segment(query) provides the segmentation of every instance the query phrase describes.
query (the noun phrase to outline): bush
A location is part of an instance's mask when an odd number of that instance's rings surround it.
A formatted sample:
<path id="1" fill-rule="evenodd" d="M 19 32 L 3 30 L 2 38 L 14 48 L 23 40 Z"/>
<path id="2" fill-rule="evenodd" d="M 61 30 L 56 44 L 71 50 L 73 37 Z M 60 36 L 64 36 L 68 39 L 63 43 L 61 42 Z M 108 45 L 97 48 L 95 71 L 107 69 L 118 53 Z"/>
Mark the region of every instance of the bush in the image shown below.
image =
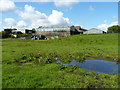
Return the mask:
<path id="1" fill-rule="evenodd" d="M 28 34 L 18 34 L 18 37 L 24 37 L 28 36 Z"/>
<path id="2" fill-rule="evenodd" d="M 17 34 L 19 38 L 22 37 L 26 37 L 24 38 L 29 39 L 31 35 L 32 34 Z"/>
<path id="3" fill-rule="evenodd" d="M 4 29 L 4 31 L 2 31 L 2 36 L 1 34 L 2 38 L 8 38 L 9 37 L 11 32 L 13 32 L 11 31 L 15 29 Z"/>
<path id="4" fill-rule="evenodd" d="M 116 25 L 114 26 L 109 27 L 107 33 L 120 33 L 120 26 Z"/>
<path id="5" fill-rule="evenodd" d="M 0 32 L 0 39 L 2 39 L 2 32 Z"/>
<path id="6" fill-rule="evenodd" d="M 2 38 L 8 38 L 10 34 L 9 32 L 3 31 L 2 32 Z"/>

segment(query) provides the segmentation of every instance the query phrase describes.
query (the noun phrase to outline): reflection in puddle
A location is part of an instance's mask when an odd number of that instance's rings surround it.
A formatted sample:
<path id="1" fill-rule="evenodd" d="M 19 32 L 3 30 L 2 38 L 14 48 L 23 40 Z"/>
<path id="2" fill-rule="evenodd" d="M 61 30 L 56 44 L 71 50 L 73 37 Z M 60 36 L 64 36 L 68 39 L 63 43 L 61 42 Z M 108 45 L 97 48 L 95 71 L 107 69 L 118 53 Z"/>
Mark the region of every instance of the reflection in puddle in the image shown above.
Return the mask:
<path id="1" fill-rule="evenodd" d="M 67 66 L 77 65 L 77 66 L 82 68 L 88 71 L 92 71 L 98 73 L 102 73 L 113 74 L 117 74 L 119 69 L 118 68 L 119 64 L 116 63 L 116 62 L 101 60 L 85 60 L 85 62 L 79 62 L 75 60 L 70 61 L 72 62 L 66 64 L 61 62 L 62 61 L 57 61 L 57 63 L 59 63 L 63 64 Z"/>

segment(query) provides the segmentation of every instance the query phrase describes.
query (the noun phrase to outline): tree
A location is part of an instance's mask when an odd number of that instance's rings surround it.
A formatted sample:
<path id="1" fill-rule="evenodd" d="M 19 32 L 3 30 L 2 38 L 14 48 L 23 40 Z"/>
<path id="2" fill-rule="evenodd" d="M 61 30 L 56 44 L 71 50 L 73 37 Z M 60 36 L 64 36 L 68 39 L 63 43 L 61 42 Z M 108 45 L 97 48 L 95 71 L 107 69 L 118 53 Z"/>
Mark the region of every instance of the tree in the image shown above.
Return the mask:
<path id="1" fill-rule="evenodd" d="M 120 33 L 120 26 L 119 25 L 116 25 L 109 27 L 107 33 Z"/>
<path id="2" fill-rule="evenodd" d="M 8 38 L 9 36 L 11 34 L 6 31 L 2 31 L 2 38 Z"/>
<path id="3" fill-rule="evenodd" d="M 9 37 L 11 32 L 13 31 L 11 30 L 17 30 L 15 29 L 4 29 L 4 31 L 2 31 L 2 38 L 8 38 Z"/>
<path id="4" fill-rule="evenodd" d="M 35 28 L 32 28 L 33 31 L 35 31 Z"/>
<path id="5" fill-rule="evenodd" d="M 2 32 L 0 32 L 0 39 L 2 39 Z"/>
<path id="6" fill-rule="evenodd" d="M 37 27 L 40 28 L 42 28 L 42 26 Z"/>

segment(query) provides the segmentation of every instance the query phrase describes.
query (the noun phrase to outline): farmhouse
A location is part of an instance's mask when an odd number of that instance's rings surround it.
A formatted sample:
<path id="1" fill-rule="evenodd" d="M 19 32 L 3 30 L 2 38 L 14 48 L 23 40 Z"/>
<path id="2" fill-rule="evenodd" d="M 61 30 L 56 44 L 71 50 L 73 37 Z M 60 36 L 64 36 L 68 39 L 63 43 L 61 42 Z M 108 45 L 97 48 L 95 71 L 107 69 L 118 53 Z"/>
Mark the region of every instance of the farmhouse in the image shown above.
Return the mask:
<path id="1" fill-rule="evenodd" d="M 84 34 L 82 33 L 88 30 L 83 29 L 79 26 L 66 26 L 64 27 L 44 27 L 36 29 L 36 35 L 42 34 L 43 35 L 50 35 L 63 36 L 68 36 L 78 34 Z"/>
<path id="2" fill-rule="evenodd" d="M 93 28 L 89 30 L 88 30 L 82 33 L 85 34 L 99 34 L 106 33 L 104 31 L 97 29 Z"/>
<path id="3" fill-rule="evenodd" d="M 13 34 L 22 34 L 20 33 L 24 34 L 22 33 L 30 34 L 35 33 L 35 31 L 30 29 L 11 29 Z"/>

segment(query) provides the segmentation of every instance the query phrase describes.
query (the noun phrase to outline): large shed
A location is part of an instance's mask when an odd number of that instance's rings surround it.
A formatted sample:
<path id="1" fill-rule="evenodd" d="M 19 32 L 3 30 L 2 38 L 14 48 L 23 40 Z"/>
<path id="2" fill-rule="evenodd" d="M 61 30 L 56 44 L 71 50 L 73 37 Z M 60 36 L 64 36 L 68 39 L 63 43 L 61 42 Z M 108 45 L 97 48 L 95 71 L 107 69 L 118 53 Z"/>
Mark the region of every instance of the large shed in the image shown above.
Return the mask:
<path id="1" fill-rule="evenodd" d="M 104 31 L 94 28 L 88 30 L 84 32 L 82 33 L 84 34 L 99 34 L 106 33 Z"/>
<path id="2" fill-rule="evenodd" d="M 62 36 L 66 36 L 80 34 L 84 34 L 82 33 L 88 30 L 82 28 L 79 26 L 66 26 L 64 27 L 47 27 L 37 28 L 36 31 L 36 35 L 42 34 L 43 35 L 51 35 Z"/>

